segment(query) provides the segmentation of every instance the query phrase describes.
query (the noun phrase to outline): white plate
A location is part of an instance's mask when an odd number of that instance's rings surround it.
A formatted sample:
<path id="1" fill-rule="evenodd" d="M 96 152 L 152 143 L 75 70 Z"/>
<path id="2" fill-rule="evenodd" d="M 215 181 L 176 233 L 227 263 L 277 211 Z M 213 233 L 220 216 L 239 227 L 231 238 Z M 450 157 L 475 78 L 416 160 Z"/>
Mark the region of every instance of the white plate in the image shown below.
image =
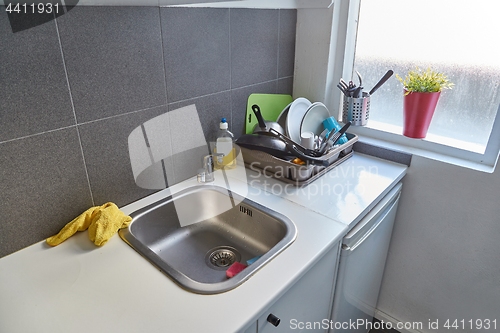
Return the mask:
<path id="1" fill-rule="evenodd" d="M 282 111 L 277 118 L 276 122 L 282 126 L 286 133 L 286 121 L 288 114 L 290 108 L 293 102 L 291 103 L 289 103 Z"/>
<path id="2" fill-rule="evenodd" d="M 307 109 L 305 114 L 300 125 L 300 133 L 308 132 L 312 132 L 317 135 L 320 135 L 324 128 L 322 121 L 330 117 L 329 112 L 327 108 L 323 103 L 319 102 L 315 102 Z"/>
<path id="3" fill-rule="evenodd" d="M 289 109 L 286 121 L 286 133 L 289 138 L 298 143 L 300 143 L 300 126 L 303 118 L 307 110 L 312 104 L 308 99 L 304 98 L 297 98 L 292 104 Z"/>

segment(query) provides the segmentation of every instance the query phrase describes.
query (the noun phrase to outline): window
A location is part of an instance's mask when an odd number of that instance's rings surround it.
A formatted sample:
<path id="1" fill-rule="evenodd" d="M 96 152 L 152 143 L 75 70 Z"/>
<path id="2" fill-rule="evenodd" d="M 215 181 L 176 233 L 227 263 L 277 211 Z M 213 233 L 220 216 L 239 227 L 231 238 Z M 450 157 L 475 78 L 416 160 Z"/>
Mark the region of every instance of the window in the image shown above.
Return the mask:
<path id="1" fill-rule="evenodd" d="M 356 39 L 355 50 L 346 50 L 346 67 L 343 72 L 352 73 L 355 69 L 362 74 L 365 90 L 369 90 L 388 69 L 392 69 L 403 78 L 409 70 L 418 66 L 423 69 L 430 67 L 446 74 L 455 85 L 452 90 L 446 90 L 442 93 L 427 136 L 425 140 L 415 140 L 402 137 L 403 109 L 403 96 L 401 83 L 393 77 L 372 96 L 369 123 L 362 133 L 377 132 L 389 133 L 394 141 L 402 141 L 412 146 L 444 152 L 449 155 L 463 157 L 493 166 L 498 155 L 498 143 L 492 142 L 497 130 L 494 125 L 500 103 L 500 54 L 491 34 L 500 30 L 500 21 L 497 16 L 500 9 L 500 2 L 496 0 L 465 1 L 461 0 L 426 0 L 410 1 L 390 0 L 362 0 L 359 9 L 358 25 L 352 28 L 358 30 L 346 36 Z"/>

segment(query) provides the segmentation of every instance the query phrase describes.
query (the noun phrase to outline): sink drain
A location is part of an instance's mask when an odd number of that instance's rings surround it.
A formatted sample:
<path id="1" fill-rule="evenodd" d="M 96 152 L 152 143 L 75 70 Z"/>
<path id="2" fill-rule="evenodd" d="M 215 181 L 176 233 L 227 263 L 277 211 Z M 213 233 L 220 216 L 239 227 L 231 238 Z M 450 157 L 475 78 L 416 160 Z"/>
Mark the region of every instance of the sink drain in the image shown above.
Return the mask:
<path id="1" fill-rule="evenodd" d="M 221 246 L 212 249 L 207 252 L 206 258 L 206 262 L 209 267 L 219 270 L 224 270 L 226 269 L 235 262 L 239 261 L 241 259 L 241 255 L 239 253 L 235 248 L 228 246 Z"/>

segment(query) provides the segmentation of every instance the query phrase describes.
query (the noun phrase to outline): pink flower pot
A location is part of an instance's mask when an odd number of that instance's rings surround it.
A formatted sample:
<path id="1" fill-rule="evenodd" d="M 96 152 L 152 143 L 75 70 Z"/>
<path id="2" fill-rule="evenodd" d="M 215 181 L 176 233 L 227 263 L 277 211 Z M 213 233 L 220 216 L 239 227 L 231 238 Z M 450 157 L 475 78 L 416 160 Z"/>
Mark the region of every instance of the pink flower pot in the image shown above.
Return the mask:
<path id="1" fill-rule="evenodd" d="M 403 107 L 404 113 L 404 122 L 403 135 L 412 138 L 416 138 L 420 139 L 425 138 L 431 121 L 441 92 L 412 92 L 405 96 L 404 97 L 404 103 Z"/>

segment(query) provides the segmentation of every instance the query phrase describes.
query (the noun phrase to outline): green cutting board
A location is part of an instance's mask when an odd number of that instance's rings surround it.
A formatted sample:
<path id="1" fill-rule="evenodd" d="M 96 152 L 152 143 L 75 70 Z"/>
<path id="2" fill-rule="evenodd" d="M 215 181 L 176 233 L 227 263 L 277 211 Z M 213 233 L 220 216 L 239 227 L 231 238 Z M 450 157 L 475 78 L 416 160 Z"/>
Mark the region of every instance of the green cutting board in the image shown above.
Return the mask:
<path id="1" fill-rule="evenodd" d="M 279 94 L 259 94 L 255 93 L 248 96 L 247 108 L 245 122 L 245 133 L 250 135 L 253 131 L 254 126 L 258 123 L 254 113 L 252 109 L 252 105 L 257 104 L 259 107 L 264 120 L 271 121 L 276 121 L 279 115 L 287 105 L 291 103 L 293 99 L 291 95 Z"/>

